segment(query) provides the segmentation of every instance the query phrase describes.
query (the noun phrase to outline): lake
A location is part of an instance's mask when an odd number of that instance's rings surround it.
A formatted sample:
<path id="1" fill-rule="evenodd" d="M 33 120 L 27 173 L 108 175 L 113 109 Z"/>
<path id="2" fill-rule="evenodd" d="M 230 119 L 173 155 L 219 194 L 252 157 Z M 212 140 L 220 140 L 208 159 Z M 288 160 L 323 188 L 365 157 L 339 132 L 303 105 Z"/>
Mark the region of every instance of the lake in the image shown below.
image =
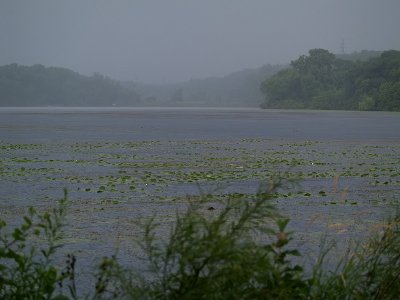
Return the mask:
<path id="1" fill-rule="evenodd" d="M 377 140 L 400 139 L 400 114 L 392 112 L 362 112 L 276 110 L 220 108 L 90 108 L 0 108 L 0 137 L 3 141 L 14 142 L 59 141 L 142 140 L 161 140 L 241 138 L 271 138 L 341 140 Z"/>
<path id="2" fill-rule="evenodd" d="M 185 210 L 190 198 L 212 193 L 221 200 L 233 196 L 246 198 L 255 193 L 261 185 L 275 176 L 296 180 L 296 184 L 285 186 L 274 195 L 274 201 L 280 213 L 291 218 L 290 228 L 296 231 L 294 242 L 310 260 L 318 254 L 321 237 L 326 235 L 343 245 L 355 238 L 364 238 L 380 230 L 383 222 L 398 208 L 400 184 L 400 113 L 381 112 L 304 111 L 225 108 L 112 108 L 0 108 L 0 216 L 14 226 L 30 205 L 43 211 L 53 207 L 66 187 L 69 192 L 70 210 L 65 240 L 66 250 L 75 252 L 83 269 L 95 263 L 96 257 L 113 254 L 117 246 L 122 260 L 141 268 L 132 255 L 142 255 L 130 242 L 142 233 L 136 222 L 155 216 L 161 225 L 160 235 L 165 235 L 174 220 L 175 212 Z"/>

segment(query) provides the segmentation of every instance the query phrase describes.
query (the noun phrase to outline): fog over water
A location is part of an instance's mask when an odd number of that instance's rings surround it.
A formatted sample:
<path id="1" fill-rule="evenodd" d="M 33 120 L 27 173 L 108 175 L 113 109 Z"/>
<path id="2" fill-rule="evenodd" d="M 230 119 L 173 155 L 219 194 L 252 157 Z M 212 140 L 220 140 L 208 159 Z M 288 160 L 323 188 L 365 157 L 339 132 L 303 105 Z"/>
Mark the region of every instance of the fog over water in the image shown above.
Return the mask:
<path id="1" fill-rule="evenodd" d="M 129 1 L 81 0 L 59 1 L 48 0 L 28 1 L 0 1 L 0 65 L 15 63 L 28 65 L 35 64 L 65 67 L 87 75 L 98 72 L 119 80 L 129 80 L 151 83 L 167 83 L 211 76 L 221 76 L 237 70 L 258 67 L 267 63 L 276 64 L 289 62 L 312 48 L 324 48 L 334 53 L 359 51 L 364 49 L 375 50 L 400 49 L 399 29 L 400 25 L 400 0 L 339 0 L 331 1 L 309 0 L 282 0 L 260 1 L 219 0 L 187 1 L 172 0 L 166 1 L 141 0 Z"/>
<path id="2" fill-rule="evenodd" d="M 54 142 L 59 143 L 76 141 L 106 141 L 191 140 L 216 139 L 225 140 L 247 138 L 256 138 L 286 140 L 331 140 L 370 142 L 377 141 L 386 142 L 400 139 L 400 114 L 391 112 L 368 112 L 276 110 L 221 108 L 66 108 L 0 108 L 0 136 L 2 142 L 13 143 L 19 142 L 28 143 Z"/>

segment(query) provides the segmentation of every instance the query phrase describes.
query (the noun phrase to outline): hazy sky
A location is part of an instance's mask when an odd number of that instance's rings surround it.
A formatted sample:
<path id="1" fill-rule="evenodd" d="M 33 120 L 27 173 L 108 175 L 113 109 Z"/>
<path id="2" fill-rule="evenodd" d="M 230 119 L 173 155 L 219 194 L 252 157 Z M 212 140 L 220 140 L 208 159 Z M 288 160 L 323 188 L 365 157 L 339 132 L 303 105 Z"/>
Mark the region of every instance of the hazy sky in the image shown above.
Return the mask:
<path id="1" fill-rule="evenodd" d="M 87 75 L 98 72 L 116 79 L 158 83 L 173 82 L 209 76 L 220 76 L 245 68 L 259 67 L 264 64 L 286 63 L 313 48 L 323 48 L 335 53 L 340 53 L 343 38 L 346 51 L 400 49 L 400 0 L 205 0 L 89 0 L 25 0 L 0 0 L 0 65 L 16 62 L 29 65 L 39 63 L 49 66 L 59 66 L 66 67 Z"/>

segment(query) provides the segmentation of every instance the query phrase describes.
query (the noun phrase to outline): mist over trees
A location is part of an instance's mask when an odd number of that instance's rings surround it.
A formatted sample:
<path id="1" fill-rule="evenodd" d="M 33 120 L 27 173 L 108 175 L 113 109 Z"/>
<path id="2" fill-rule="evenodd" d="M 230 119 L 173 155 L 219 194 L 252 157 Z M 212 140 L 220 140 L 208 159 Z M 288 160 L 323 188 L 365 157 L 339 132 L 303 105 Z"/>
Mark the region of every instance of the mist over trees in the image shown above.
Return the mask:
<path id="1" fill-rule="evenodd" d="M 179 83 L 164 85 L 153 85 L 130 82 L 119 82 L 97 73 L 91 76 L 84 76 L 68 69 L 55 67 L 46 67 L 42 65 L 24 66 L 13 64 L 0 67 L 0 106 L 168 106 L 205 107 L 252 107 L 300 109 L 376 110 L 400 111 L 400 51 L 393 50 L 384 52 L 366 51 L 344 55 L 335 55 L 324 49 L 311 49 L 307 55 L 302 55 L 288 66 L 276 65 L 265 65 L 259 68 L 242 70 L 223 77 L 213 77 L 202 79 L 194 79 Z"/>
<path id="2" fill-rule="evenodd" d="M 15 64 L 5 65 L 0 67 L 0 106 L 111 106 L 115 105 L 122 106 L 130 106 L 139 105 L 141 101 L 140 96 L 132 89 L 128 89 L 117 82 L 100 74 L 95 74 L 92 76 L 84 76 L 65 68 L 51 67 L 46 68 L 42 65 L 26 66 L 22 66 Z"/>
<path id="3" fill-rule="evenodd" d="M 375 110 L 400 111 L 400 51 L 391 50 L 383 52 L 377 58 L 370 54 L 372 58 L 368 58 L 368 52 L 361 52 L 359 56 L 355 55 L 339 58 L 325 49 L 311 49 L 308 56 L 304 55 L 291 62 L 290 67 L 279 72 L 262 83 L 261 88 L 265 95 L 266 99 L 262 106 L 266 108 L 293 108 L 355 110 Z"/>
<path id="4" fill-rule="evenodd" d="M 247 69 L 232 73 L 223 77 L 211 77 L 203 79 L 193 79 L 180 83 L 165 85 L 150 85 L 133 83 L 129 84 L 142 96 L 143 102 L 147 105 L 170 106 L 213 106 L 222 107 L 226 106 L 249 107 L 259 107 L 264 100 L 264 96 L 260 90 L 260 85 L 263 81 L 284 68 L 286 66 L 278 65 L 265 65 L 259 68 Z"/>
<path id="5" fill-rule="evenodd" d="M 258 87 L 263 81 L 285 67 L 277 65 L 266 65 L 259 68 L 242 70 L 223 77 L 213 77 L 202 79 L 194 79 L 180 83 L 164 85 L 153 85 L 130 82 L 118 82 L 97 73 L 92 76 L 84 76 L 68 69 L 55 67 L 44 67 L 43 65 L 25 66 L 12 64 L 0 67 L 0 106 L 172 106 L 212 106 L 258 107 L 264 101 L 264 96 Z"/>

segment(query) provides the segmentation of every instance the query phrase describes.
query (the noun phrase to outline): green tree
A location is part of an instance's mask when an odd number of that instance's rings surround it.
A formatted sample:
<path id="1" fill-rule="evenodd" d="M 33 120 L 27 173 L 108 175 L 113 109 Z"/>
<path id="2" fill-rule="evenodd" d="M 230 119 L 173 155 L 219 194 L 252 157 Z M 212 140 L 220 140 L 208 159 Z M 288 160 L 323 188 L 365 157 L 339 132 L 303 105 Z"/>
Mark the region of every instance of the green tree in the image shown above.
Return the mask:
<path id="1" fill-rule="evenodd" d="M 335 97 L 327 97 L 319 94 L 322 90 L 325 94 L 327 89 L 334 90 L 335 88 L 334 83 L 336 82 L 334 74 L 335 64 L 335 56 L 328 51 L 323 49 L 311 49 L 308 56 L 303 55 L 296 60 L 291 62 L 291 68 L 282 71 L 262 83 L 262 90 L 266 96 L 266 100 L 265 107 L 278 108 L 291 108 L 324 107 L 334 107 L 334 104 L 320 104 L 326 102 L 328 98 L 331 100 Z"/>
<path id="2" fill-rule="evenodd" d="M 291 69 L 282 70 L 268 80 L 262 83 L 262 90 L 266 95 L 266 107 L 273 108 L 282 107 L 282 104 L 285 100 L 287 104 L 291 104 L 289 102 L 298 103 L 300 109 L 302 105 L 302 99 L 300 98 L 302 93 L 302 89 L 301 78 L 299 72 L 291 68 Z"/>
<path id="3" fill-rule="evenodd" d="M 380 110 L 389 110 L 400 111 L 400 81 L 395 82 L 393 81 L 389 81 L 380 85 L 379 89 L 376 95 L 377 104 L 377 108 Z"/>
<path id="4" fill-rule="evenodd" d="M 370 96 L 365 95 L 361 100 L 358 105 L 358 109 L 362 111 L 368 111 L 375 110 L 376 106 L 374 98 Z"/>
<path id="5" fill-rule="evenodd" d="M 131 106 L 140 104 L 140 97 L 133 88 L 128 88 L 117 82 L 100 74 L 95 74 L 90 77 L 81 75 L 65 68 L 59 68 L 51 67 L 47 68 L 42 65 L 26 66 L 20 66 L 16 64 L 12 64 L 0 67 L 0 106 L 46 106 L 50 105 L 55 106 L 109 106 L 113 104 Z"/>
<path id="6" fill-rule="evenodd" d="M 308 56 L 303 55 L 291 63 L 291 68 L 282 71 L 263 82 L 261 88 L 265 95 L 266 100 L 263 107 L 270 108 L 301 108 L 324 109 L 370 110 L 389 110 L 400 111 L 400 51 L 385 51 L 380 56 L 364 61 L 353 62 L 335 58 L 334 55 L 323 49 L 311 49 Z"/>

